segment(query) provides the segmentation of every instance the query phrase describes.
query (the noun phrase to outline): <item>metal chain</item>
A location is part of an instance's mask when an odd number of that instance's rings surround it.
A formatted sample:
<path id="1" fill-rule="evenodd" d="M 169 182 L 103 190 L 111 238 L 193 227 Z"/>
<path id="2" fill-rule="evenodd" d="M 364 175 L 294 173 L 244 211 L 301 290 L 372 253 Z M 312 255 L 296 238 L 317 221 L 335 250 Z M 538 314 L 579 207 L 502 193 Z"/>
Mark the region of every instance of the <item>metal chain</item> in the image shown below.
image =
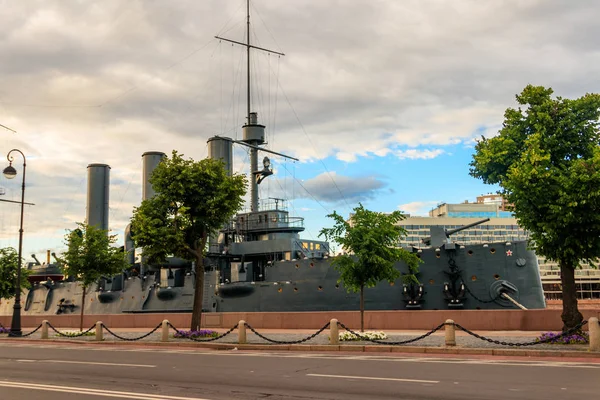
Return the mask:
<path id="1" fill-rule="evenodd" d="M 445 326 L 445 322 L 439 325 L 435 328 L 425 334 L 418 337 L 406 340 L 401 341 L 387 342 L 381 342 L 385 339 L 372 339 L 361 335 L 352 330 L 339 321 L 338 323 L 341 327 L 352 334 L 363 340 L 378 344 L 389 345 L 399 345 L 406 344 L 418 341 L 423 339 L 429 336 L 440 329 Z"/>
<path id="2" fill-rule="evenodd" d="M 162 322 L 161 322 L 151 331 L 139 337 L 135 338 L 127 338 L 119 335 L 110 330 L 107 326 L 102 323 L 102 328 L 106 329 L 107 332 L 112 335 L 118 339 L 126 341 L 135 341 L 140 340 L 149 336 L 155 332 L 162 326 Z"/>
<path id="3" fill-rule="evenodd" d="M 31 335 L 38 331 L 42 326 L 42 324 L 40 324 L 37 328 L 30 332 L 26 334 L 16 335 L 12 334 L 9 330 L 8 336 L 11 337 L 26 337 Z"/>
<path id="4" fill-rule="evenodd" d="M 520 343 L 499 341 L 497 340 L 491 339 L 475 333 L 461 326 L 460 324 L 454 323 L 454 326 L 470 335 L 482 340 L 487 341 L 491 343 L 508 346 L 515 347 L 533 346 L 534 345 L 548 343 L 556 339 L 566 336 L 575 332 L 585 325 L 588 321 L 584 320 L 576 326 L 570 329 L 555 337 L 529 342 Z"/>
<path id="5" fill-rule="evenodd" d="M 188 336 L 184 336 L 188 339 L 198 342 L 209 342 L 217 340 L 222 338 L 228 335 L 236 329 L 238 325 L 236 324 L 230 329 L 226 332 L 218 336 L 206 339 L 201 339 L 195 338 Z M 184 331 L 179 330 L 169 322 L 168 323 L 169 327 L 170 327 L 178 333 L 183 335 Z"/>
<path id="6" fill-rule="evenodd" d="M 91 327 L 85 331 L 81 332 L 78 334 L 73 335 L 69 335 L 62 333 L 55 328 L 52 324 L 48 322 L 48 326 L 56 333 L 60 336 L 73 338 L 78 337 L 84 336 L 85 335 L 93 329 L 95 328 L 95 324 Z"/>
<path id="7" fill-rule="evenodd" d="M 259 337 L 271 343 L 276 344 L 299 344 L 305 342 L 314 338 L 317 336 L 330 326 L 330 321 L 320 329 L 313 334 L 303 339 L 294 341 L 280 341 L 268 338 L 258 332 L 247 323 L 244 324 L 249 329 L 255 334 Z"/>

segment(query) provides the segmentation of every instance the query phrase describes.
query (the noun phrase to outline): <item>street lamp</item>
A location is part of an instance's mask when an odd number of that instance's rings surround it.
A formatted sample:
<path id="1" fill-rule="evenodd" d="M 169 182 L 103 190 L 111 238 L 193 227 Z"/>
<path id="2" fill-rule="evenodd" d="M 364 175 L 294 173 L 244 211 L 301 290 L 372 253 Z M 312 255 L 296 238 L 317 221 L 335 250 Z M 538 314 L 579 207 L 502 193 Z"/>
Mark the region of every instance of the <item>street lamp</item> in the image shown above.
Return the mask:
<path id="1" fill-rule="evenodd" d="M 12 321 L 10 331 L 10 336 L 22 336 L 21 323 L 21 279 L 22 257 L 23 222 L 24 210 L 25 179 L 26 167 L 26 158 L 22 151 L 13 148 L 7 155 L 7 159 L 9 162 L 9 166 L 4 169 L 3 172 L 4 176 L 8 179 L 12 179 L 16 177 L 17 173 L 16 169 L 11 165 L 14 158 L 10 153 L 17 152 L 23 156 L 23 176 L 22 183 L 21 206 L 20 221 L 19 238 L 18 261 L 17 279 L 16 283 L 15 304 L 14 302 Z"/>

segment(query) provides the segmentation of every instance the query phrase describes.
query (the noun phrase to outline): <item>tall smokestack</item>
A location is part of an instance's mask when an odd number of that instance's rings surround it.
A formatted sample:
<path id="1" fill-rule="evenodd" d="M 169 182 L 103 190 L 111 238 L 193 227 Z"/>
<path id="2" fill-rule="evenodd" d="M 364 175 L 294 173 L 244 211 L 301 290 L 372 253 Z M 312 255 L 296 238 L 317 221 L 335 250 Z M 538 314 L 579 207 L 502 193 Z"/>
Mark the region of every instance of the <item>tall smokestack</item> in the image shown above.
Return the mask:
<path id="1" fill-rule="evenodd" d="M 162 159 L 166 157 L 165 153 L 161 152 L 153 151 L 149 151 L 142 154 L 143 164 L 143 181 L 142 196 L 142 200 L 148 199 L 152 197 L 156 194 L 149 181 L 153 171 L 158 165 Z"/>
<path id="2" fill-rule="evenodd" d="M 232 174 L 232 142 L 230 138 L 214 137 L 208 138 L 208 157 L 212 159 L 220 160 L 224 161 L 225 169 L 230 177 Z"/>
<path id="3" fill-rule="evenodd" d="M 109 216 L 109 195 L 110 173 L 110 166 L 106 164 L 89 164 L 87 168 L 88 172 L 87 205 L 86 216 L 86 220 L 89 225 L 94 225 L 104 230 L 108 230 Z"/>

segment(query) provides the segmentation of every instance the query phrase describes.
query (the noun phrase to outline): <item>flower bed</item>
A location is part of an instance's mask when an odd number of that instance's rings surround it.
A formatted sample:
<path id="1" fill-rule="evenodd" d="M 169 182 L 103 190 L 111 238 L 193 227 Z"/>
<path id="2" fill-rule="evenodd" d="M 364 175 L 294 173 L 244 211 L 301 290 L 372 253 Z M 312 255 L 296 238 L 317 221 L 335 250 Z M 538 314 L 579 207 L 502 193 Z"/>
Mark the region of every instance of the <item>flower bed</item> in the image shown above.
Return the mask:
<path id="1" fill-rule="evenodd" d="M 57 334 L 53 335 L 56 337 L 65 337 L 63 336 L 71 337 L 90 336 L 95 336 L 95 330 L 90 331 L 85 333 L 86 334 L 81 335 L 81 331 L 74 330 L 72 331 L 60 331 L 61 335 Z"/>
<path id="2" fill-rule="evenodd" d="M 368 331 L 366 332 L 357 332 L 361 337 L 373 340 L 378 339 L 382 340 L 388 338 L 384 331 Z M 347 331 L 344 331 L 339 333 L 339 341 L 359 341 L 363 339 Z"/>
<path id="3" fill-rule="evenodd" d="M 219 336 L 219 333 L 215 331 L 210 330 L 188 331 L 178 330 L 173 336 L 173 338 L 208 338 L 215 337 Z"/>
<path id="4" fill-rule="evenodd" d="M 559 337 L 561 333 L 545 332 L 539 338 L 535 339 L 539 341 L 550 339 L 549 344 L 585 344 L 589 343 L 589 333 L 587 332 L 576 333 L 562 337 Z"/>
<path id="5" fill-rule="evenodd" d="M 8 334 L 10 332 L 10 328 L 0 327 L 0 334 Z"/>

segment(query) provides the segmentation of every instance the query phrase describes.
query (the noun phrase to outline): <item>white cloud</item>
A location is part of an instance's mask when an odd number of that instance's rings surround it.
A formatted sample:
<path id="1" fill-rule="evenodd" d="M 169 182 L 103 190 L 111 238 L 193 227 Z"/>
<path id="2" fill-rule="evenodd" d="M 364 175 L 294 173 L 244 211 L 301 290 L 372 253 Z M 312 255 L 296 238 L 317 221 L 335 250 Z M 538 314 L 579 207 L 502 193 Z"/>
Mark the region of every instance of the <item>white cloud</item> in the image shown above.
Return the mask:
<path id="1" fill-rule="evenodd" d="M 413 149 L 406 150 L 399 150 L 394 153 L 398 158 L 403 159 L 432 159 L 442 154 L 444 154 L 444 150 L 440 149 L 429 150 L 427 149 L 423 150 Z"/>
<path id="2" fill-rule="evenodd" d="M 407 203 L 398 206 L 398 209 L 413 216 L 428 216 L 429 211 L 439 203 L 439 201 L 416 201 L 414 202 Z"/>
<path id="3" fill-rule="evenodd" d="M 389 156 L 432 158 L 448 151 L 443 147 L 458 144 L 471 145 L 474 137 L 494 135 L 501 124 L 505 108 L 514 105 L 514 95 L 529 83 L 552 86 L 558 95 L 572 97 L 600 90 L 600 78 L 595 69 L 600 62 L 596 39 L 600 35 L 599 4 L 591 1 L 569 2 L 550 0 L 486 2 L 461 1 L 437 2 L 382 0 L 376 3 L 366 0 L 332 2 L 297 0 L 292 7 L 281 7 L 281 1 L 265 0 L 254 4 L 252 22 L 259 45 L 286 52 L 282 59 L 256 52 L 253 61 L 253 107 L 267 126 L 269 149 L 290 154 L 308 162 L 332 156 L 347 162 L 361 162 L 361 158 Z M 111 164 L 111 228 L 122 230 L 132 207 L 141 201 L 141 153 L 155 149 L 169 154 L 173 148 L 196 160 L 206 156 L 206 140 L 215 133 L 240 139 L 245 110 L 244 49 L 213 39 L 215 34 L 243 41 L 244 11 L 242 1 L 203 1 L 151 2 L 140 0 L 111 0 L 80 2 L 57 0 L 30 0 L 13 3 L 0 14 L 4 38 L 0 43 L 2 84 L 0 91 L 0 122 L 19 132 L 0 134 L 0 156 L 16 146 L 28 155 L 27 200 L 37 203 L 26 214 L 27 238 L 57 236 L 85 217 L 86 164 L 100 162 Z M 349 201 L 373 197 L 385 185 L 380 178 L 336 176 L 337 189 L 328 175 L 319 175 L 306 183 L 317 199 L 328 202 L 339 200 L 341 191 Z M 1 245 L 10 242 L 15 228 L 14 208 L 3 206 Z M 18 183 L 0 183 L 8 189 L 7 198 L 18 196 Z M 305 192 L 301 187 L 294 189 L 296 197 Z"/>

